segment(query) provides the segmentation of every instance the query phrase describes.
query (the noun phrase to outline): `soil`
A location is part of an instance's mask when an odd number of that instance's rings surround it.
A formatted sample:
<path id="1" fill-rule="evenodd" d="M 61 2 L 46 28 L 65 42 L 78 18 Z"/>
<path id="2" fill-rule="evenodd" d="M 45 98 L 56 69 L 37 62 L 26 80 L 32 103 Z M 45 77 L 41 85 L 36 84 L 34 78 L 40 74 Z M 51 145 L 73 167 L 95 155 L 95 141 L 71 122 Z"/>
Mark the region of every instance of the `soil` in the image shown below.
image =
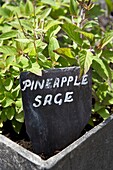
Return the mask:
<path id="1" fill-rule="evenodd" d="M 4 125 L 3 129 L 2 134 L 13 141 L 25 148 L 28 149 L 28 150 L 33 152 L 33 150 L 31 142 L 26 132 L 25 126 L 24 123 L 20 132 L 20 134 L 18 134 L 14 131 L 10 121 L 8 121 L 4 123 Z"/>

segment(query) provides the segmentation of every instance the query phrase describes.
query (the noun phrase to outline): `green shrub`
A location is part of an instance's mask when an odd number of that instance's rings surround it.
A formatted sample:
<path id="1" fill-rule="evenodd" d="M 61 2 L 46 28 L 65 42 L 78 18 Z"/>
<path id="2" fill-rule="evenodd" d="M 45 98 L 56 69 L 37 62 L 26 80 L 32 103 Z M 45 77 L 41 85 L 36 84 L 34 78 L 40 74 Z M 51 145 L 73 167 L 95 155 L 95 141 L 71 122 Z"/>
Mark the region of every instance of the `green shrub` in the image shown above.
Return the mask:
<path id="1" fill-rule="evenodd" d="M 105 13 L 98 5 L 94 5 L 90 0 L 79 1 L 70 0 L 70 4 L 67 0 L 61 1 L 55 1 L 51 0 L 47 1 L 43 0 L 37 1 L 34 0 L 33 3 L 29 0 L 26 3 L 18 1 L 19 5 L 16 3 L 10 3 L 8 4 L 4 3 L 0 9 L 0 82 L 0 127 L 2 128 L 5 121 L 10 120 L 15 131 L 19 133 L 24 120 L 19 82 L 19 76 L 21 71 L 30 71 L 41 76 L 41 70 L 46 69 L 60 67 L 65 67 L 75 65 L 79 65 L 81 69 L 81 75 L 86 73 L 92 65 L 93 85 L 93 94 L 94 102 L 93 104 L 91 124 L 95 121 L 95 114 L 99 114 L 104 119 L 108 118 L 112 110 L 111 110 L 113 103 L 113 72 L 109 65 L 113 63 L 113 44 L 112 46 L 113 32 L 108 25 L 104 30 L 99 24 L 97 16 Z"/>

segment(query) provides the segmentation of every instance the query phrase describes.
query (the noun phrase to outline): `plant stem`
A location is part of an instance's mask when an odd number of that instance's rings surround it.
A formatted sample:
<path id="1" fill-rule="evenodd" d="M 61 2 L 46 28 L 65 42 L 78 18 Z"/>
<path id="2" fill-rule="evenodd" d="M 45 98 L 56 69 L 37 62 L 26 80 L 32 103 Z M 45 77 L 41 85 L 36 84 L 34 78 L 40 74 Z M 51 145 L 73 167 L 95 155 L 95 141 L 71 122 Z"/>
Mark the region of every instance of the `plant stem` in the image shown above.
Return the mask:
<path id="1" fill-rule="evenodd" d="M 29 39 L 26 34 L 21 23 L 17 13 L 16 14 L 17 18 L 21 28 L 23 33 L 25 37 L 25 38 Z"/>
<path id="2" fill-rule="evenodd" d="M 35 10 L 36 6 L 36 0 L 33 1 L 34 13 L 34 31 L 33 29 L 34 33 L 34 41 L 33 42 L 35 50 L 36 56 L 36 60 L 38 64 L 38 57 L 36 43 L 37 36 L 36 31 L 36 24 L 37 26 L 36 19 L 36 8 Z"/>

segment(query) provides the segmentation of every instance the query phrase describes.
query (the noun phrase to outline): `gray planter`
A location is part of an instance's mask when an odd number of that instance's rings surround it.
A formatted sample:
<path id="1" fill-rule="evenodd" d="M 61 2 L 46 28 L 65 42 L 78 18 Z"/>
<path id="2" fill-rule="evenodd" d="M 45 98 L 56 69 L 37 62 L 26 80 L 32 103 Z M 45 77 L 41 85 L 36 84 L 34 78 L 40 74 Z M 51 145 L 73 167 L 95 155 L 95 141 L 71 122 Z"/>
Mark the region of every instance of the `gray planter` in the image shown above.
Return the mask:
<path id="1" fill-rule="evenodd" d="M 32 153 L 32 152 L 28 151 L 10 140 L 2 135 L 0 135 L 0 170 L 113 170 L 113 114 L 109 119 L 95 127 L 77 140 L 59 153 L 45 161 L 41 159 L 38 155 Z"/>

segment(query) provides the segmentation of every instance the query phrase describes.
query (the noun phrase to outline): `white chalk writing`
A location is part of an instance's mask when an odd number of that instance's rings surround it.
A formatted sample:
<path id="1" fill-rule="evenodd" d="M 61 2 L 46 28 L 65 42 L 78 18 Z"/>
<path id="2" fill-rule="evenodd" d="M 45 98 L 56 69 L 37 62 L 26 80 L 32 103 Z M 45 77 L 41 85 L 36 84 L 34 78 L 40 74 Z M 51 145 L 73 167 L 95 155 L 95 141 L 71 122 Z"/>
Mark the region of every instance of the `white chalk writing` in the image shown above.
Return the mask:
<path id="1" fill-rule="evenodd" d="M 75 86 L 83 85 L 81 86 L 88 84 L 88 75 L 83 75 L 80 81 L 78 76 L 72 77 L 74 76 L 65 77 L 67 76 L 62 77 L 61 79 L 57 77 L 55 79 L 51 78 L 43 79 L 41 81 L 37 80 L 33 80 L 27 79 L 22 82 L 23 84 L 23 88 L 20 90 L 25 91 L 28 87 L 30 90 L 45 89 L 43 88 L 48 89 L 55 88 L 64 87 L 64 85 L 69 86 L 71 85 L 69 84 L 73 83 L 74 87 Z"/>
<path id="2" fill-rule="evenodd" d="M 48 105 L 52 105 L 52 101 L 53 99 L 53 103 L 57 105 L 61 105 L 64 101 L 64 103 L 69 103 L 73 101 L 73 96 L 72 98 L 73 92 L 66 92 L 65 95 L 64 100 L 63 97 L 61 96 L 64 96 L 60 93 L 56 94 L 53 98 L 53 95 L 51 94 L 47 94 L 44 99 L 44 102 L 42 102 L 42 96 L 41 95 L 37 95 L 35 99 L 35 102 L 33 104 L 34 107 L 38 107 L 42 105 L 44 106 Z"/>
<path id="3" fill-rule="evenodd" d="M 81 79 L 76 75 L 77 76 L 64 76 L 60 78 L 58 77 L 54 78 L 50 78 L 39 80 L 33 80 L 27 79 L 22 82 L 22 89 L 20 90 L 24 91 L 28 89 L 31 91 L 33 91 L 47 89 L 63 88 L 67 86 L 68 88 L 70 85 L 77 86 L 84 86 L 88 84 L 88 75 L 86 74 L 87 75 L 83 75 Z M 74 92 L 72 91 L 68 91 L 64 93 L 66 94 L 58 93 L 54 96 L 51 94 L 46 94 L 43 98 L 41 95 L 37 95 L 34 100 L 33 105 L 33 107 L 37 108 L 41 106 L 47 106 L 47 105 L 51 106 L 53 103 L 60 106 L 61 105 L 64 103 L 69 103 L 73 102 L 73 96 Z"/>

